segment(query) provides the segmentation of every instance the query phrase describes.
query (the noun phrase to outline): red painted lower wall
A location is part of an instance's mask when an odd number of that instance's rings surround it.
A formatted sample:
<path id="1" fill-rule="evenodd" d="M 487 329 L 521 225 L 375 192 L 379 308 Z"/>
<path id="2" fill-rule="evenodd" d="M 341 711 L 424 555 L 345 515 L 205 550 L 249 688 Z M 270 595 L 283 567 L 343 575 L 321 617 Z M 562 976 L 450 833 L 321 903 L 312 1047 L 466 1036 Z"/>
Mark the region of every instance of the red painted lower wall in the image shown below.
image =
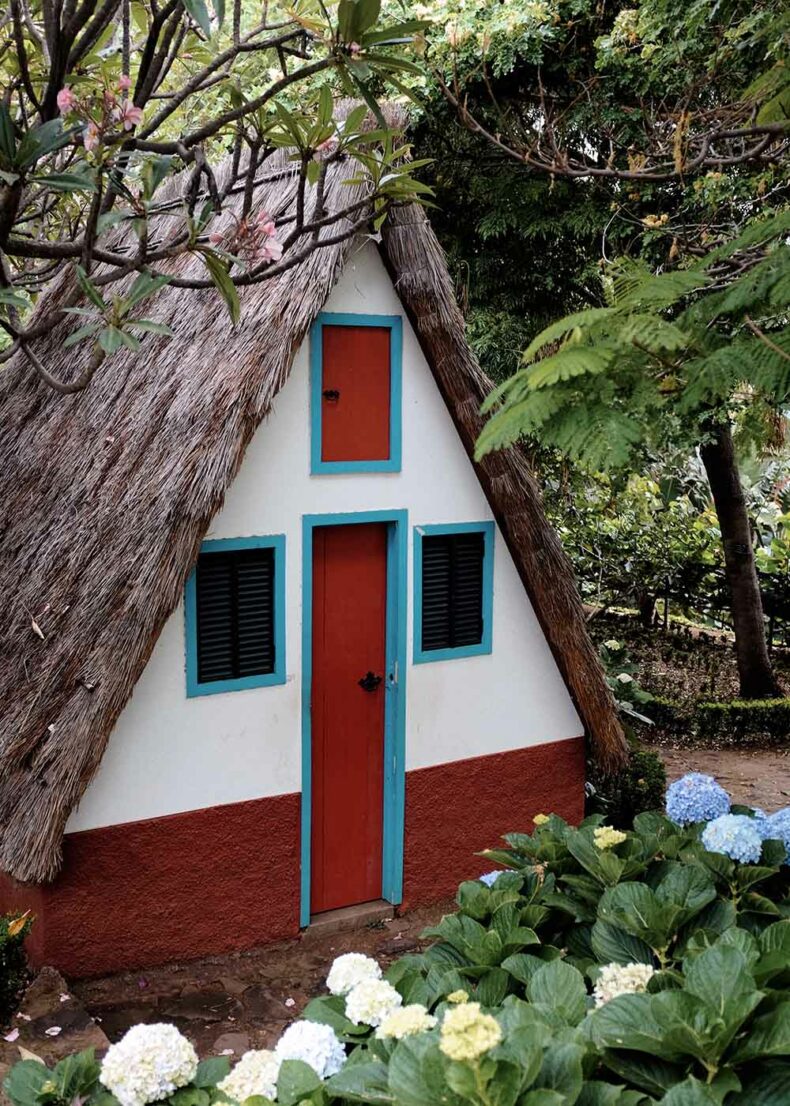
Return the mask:
<path id="1" fill-rule="evenodd" d="M 511 831 L 529 832 L 536 813 L 556 813 L 574 823 L 583 818 L 585 767 L 584 738 L 578 738 L 435 766 L 407 773 L 406 791 L 404 878 L 404 909 L 454 895 L 459 883 L 490 870 L 494 865 L 474 853 L 501 845 L 501 835 Z"/>
<path id="2" fill-rule="evenodd" d="M 30 939 L 29 952 L 36 964 L 48 963 L 73 976 L 96 974 L 248 948 L 297 934 L 299 914 L 299 794 L 290 794 L 71 834 L 65 838 L 62 872 L 52 884 L 36 887 L 0 883 L 0 908 L 31 909 L 37 915 Z"/>
<path id="3" fill-rule="evenodd" d="M 72 976 L 98 974 L 253 947 L 296 935 L 299 927 L 300 794 L 290 794 L 67 835 L 61 874 L 52 884 L 35 887 L 17 884 L 0 874 L 0 911 L 31 909 L 37 918 L 28 944 L 31 958 L 36 965 L 47 963 Z M 473 854 L 499 844 L 502 832 L 530 830 L 536 812 L 555 812 L 574 822 L 583 815 L 584 741 L 579 738 L 417 770 L 407 773 L 403 909 L 452 896 L 459 882 L 488 870 L 492 865 Z"/>

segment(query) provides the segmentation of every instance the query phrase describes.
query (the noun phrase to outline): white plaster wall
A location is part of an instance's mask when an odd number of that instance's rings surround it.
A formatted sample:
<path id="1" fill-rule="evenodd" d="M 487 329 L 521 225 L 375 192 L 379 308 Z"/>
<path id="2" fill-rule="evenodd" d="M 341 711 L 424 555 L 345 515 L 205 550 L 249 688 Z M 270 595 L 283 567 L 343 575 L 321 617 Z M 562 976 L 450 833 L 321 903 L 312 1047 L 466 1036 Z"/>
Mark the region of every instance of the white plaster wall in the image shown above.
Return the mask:
<path id="1" fill-rule="evenodd" d="M 401 473 L 310 476 L 308 344 L 304 345 L 266 423 L 259 429 L 208 538 L 286 534 L 286 684 L 188 699 L 185 692 L 184 619 L 182 606 L 168 620 L 145 671 L 114 730 L 100 769 L 67 827 L 73 831 L 300 790 L 301 558 L 301 518 L 302 514 L 406 508 L 409 513 L 408 628 L 406 690 L 406 770 L 581 735 L 582 727 L 498 529 L 496 534 L 492 655 L 412 665 L 412 527 L 422 524 L 487 520 L 493 517 L 412 330 L 404 316 L 403 371 L 403 461 Z M 342 312 L 402 314 L 401 304 L 374 248 L 367 243 L 354 254 L 325 309 Z"/>

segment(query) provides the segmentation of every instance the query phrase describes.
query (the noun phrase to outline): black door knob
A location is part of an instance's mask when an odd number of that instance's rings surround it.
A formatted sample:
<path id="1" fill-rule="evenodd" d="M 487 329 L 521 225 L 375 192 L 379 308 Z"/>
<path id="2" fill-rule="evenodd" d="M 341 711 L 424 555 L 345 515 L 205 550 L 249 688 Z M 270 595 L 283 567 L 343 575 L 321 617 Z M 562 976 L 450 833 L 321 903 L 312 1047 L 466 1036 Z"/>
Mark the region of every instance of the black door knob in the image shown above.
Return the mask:
<path id="1" fill-rule="evenodd" d="M 368 671 L 358 682 L 360 687 L 367 692 L 372 692 L 376 690 L 381 683 L 383 676 L 374 674 L 372 671 Z"/>

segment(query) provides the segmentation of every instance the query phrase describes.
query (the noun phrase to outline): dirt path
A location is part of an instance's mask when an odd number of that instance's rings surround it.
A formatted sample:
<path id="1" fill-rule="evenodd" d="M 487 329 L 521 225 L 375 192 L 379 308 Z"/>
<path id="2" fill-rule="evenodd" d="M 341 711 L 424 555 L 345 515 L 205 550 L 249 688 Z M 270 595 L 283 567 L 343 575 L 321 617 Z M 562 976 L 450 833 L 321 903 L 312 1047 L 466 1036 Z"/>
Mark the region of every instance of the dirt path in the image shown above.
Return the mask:
<path id="1" fill-rule="evenodd" d="M 763 808 L 770 812 L 790 804 L 790 750 L 732 749 L 692 749 L 677 747 L 654 747 L 665 763 L 669 782 L 690 771 L 699 771 L 712 775 L 729 791 L 736 802 Z"/>
<path id="2" fill-rule="evenodd" d="M 232 1049 L 236 1057 L 248 1049 L 273 1045 L 287 1023 L 295 1018 L 310 998 L 325 992 L 324 980 L 334 957 L 350 950 L 372 954 L 383 965 L 403 954 L 420 947 L 420 932 L 454 907 L 450 901 L 431 908 L 415 911 L 401 918 L 393 918 L 355 931 L 316 936 L 314 931 L 288 942 L 266 948 L 72 983 L 72 991 L 113 1042 L 135 1023 L 161 1021 L 173 1023 L 193 1041 L 201 1055 L 216 1054 Z"/>

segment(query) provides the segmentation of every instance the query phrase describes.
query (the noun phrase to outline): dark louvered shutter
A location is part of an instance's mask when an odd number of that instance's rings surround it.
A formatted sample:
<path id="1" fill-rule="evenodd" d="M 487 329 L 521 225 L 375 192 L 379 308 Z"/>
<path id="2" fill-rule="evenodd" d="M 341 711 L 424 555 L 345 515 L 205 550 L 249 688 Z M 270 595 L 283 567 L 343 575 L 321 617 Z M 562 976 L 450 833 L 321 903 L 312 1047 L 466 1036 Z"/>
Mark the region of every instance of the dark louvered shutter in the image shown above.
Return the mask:
<path id="1" fill-rule="evenodd" d="M 271 673 L 275 670 L 274 606 L 274 550 L 268 548 L 200 554 L 196 578 L 198 683 L 205 683 Z"/>
<path id="2" fill-rule="evenodd" d="M 422 650 L 428 651 L 467 646 L 481 643 L 483 634 L 483 566 L 485 546 L 483 533 L 469 533 L 423 536 L 422 544 Z"/>

